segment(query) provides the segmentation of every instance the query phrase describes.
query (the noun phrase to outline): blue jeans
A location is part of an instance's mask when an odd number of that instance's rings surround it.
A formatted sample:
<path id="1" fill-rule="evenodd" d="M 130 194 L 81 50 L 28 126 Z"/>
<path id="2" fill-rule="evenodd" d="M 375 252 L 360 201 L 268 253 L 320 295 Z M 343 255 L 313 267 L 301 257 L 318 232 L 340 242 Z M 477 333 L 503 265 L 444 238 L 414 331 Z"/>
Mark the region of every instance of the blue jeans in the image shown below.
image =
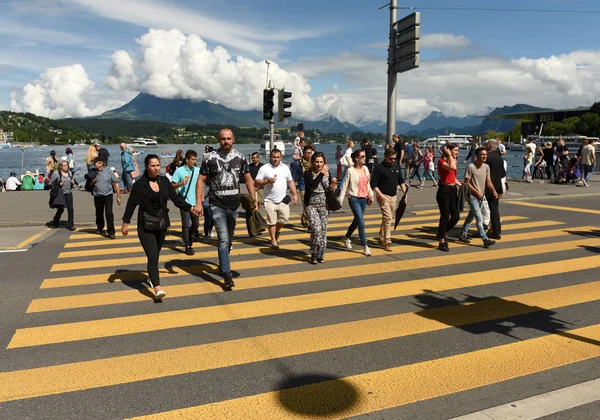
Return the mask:
<path id="1" fill-rule="evenodd" d="M 188 210 L 180 209 L 180 213 L 182 222 L 182 239 L 186 247 L 192 247 L 193 243 L 191 238 L 193 234 L 198 233 L 199 221 L 199 217 L 194 215 Z"/>
<path id="2" fill-rule="evenodd" d="M 210 205 L 212 216 L 217 233 L 218 243 L 218 253 L 220 269 L 222 273 L 230 273 L 230 264 L 229 255 L 234 231 L 238 214 L 238 210 L 225 209 L 212 205 Z"/>
<path id="3" fill-rule="evenodd" d="M 483 201 L 471 196 L 468 200 L 470 208 L 469 213 L 465 220 L 462 230 L 462 235 L 466 236 L 473 220 L 475 217 L 479 234 L 483 241 L 486 241 L 488 238 L 483 226 L 483 217 L 481 211 Z"/>
<path id="4" fill-rule="evenodd" d="M 354 219 L 349 227 L 345 236 L 349 239 L 352 235 L 358 226 L 360 240 L 362 245 L 365 246 L 367 245 L 365 230 L 364 219 L 364 215 L 367 203 L 367 198 L 361 198 L 350 196 L 348 200 L 351 210 L 354 216 Z"/>
<path id="5" fill-rule="evenodd" d="M 128 171 L 123 170 L 122 175 L 122 179 L 125 191 L 131 191 L 133 183 L 133 178 L 132 180 L 131 172 L 126 172 Z"/>

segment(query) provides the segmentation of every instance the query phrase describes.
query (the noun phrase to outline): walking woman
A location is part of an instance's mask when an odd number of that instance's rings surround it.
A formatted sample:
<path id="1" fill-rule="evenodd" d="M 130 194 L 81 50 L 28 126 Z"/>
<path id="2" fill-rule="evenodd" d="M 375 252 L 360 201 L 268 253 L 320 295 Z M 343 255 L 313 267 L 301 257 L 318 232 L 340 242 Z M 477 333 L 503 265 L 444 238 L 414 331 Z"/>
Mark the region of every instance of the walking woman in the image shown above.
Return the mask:
<path id="1" fill-rule="evenodd" d="M 459 151 L 459 146 L 450 142 L 443 150 L 443 156 L 438 162 L 439 186 L 436 197 L 440 212 L 440 218 L 437 238 L 439 239 L 439 243 L 438 250 L 445 252 L 449 252 L 448 242 L 446 236 L 449 231 L 458 223 L 460 217 L 458 208 L 457 197 L 458 192 L 456 188 L 462 185 L 457 179 L 457 159 Z"/>
<path id="2" fill-rule="evenodd" d="M 334 190 L 335 188 L 336 178 L 332 179 L 327 165 L 325 155 L 321 152 L 317 152 L 312 155 L 310 170 L 304 172 L 305 191 L 304 202 L 305 209 L 311 227 L 310 246 L 311 259 L 310 264 L 324 263 L 324 254 L 327 244 L 328 213 L 325 194 L 327 189 Z"/>
<path id="3" fill-rule="evenodd" d="M 91 145 L 90 145 L 87 151 L 84 159 L 87 167 L 88 172 L 95 168 L 94 161 L 94 159 L 98 157 L 98 152 L 93 144 Z"/>
<path id="4" fill-rule="evenodd" d="M 423 157 L 424 172 L 423 181 L 421 185 L 424 186 L 425 181 L 429 179 L 433 182 L 433 188 L 436 188 L 438 186 L 434 176 L 434 167 L 435 169 L 434 162 L 435 156 L 430 146 L 425 148 L 425 153 Z"/>
<path id="5" fill-rule="evenodd" d="M 363 252 L 365 256 L 371 256 L 371 251 L 368 246 L 365 232 L 364 215 L 367 206 L 372 204 L 374 195 L 370 185 L 370 172 L 366 164 L 366 151 L 362 149 L 353 152 L 351 156 L 355 166 L 348 168 L 339 199 L 341 205 L 347 193 L 349 195 L 348 200 L 354 218 L 343 239 L 343 243 L 347 249 L 352 249 L 350 237 L 358 227 L 360 240 L 363 247 Z"/>
<path id="6" fill-rule="evenodd" d="M 176 154 L 173 160 L 168 166 L 168 168 L 167 173 L 172 177 L 177 169 L 181 166 L 183 165 L 184 159 L 184 153 L 182 149 L 178 149 L 180 150 L 177 150 Z"/>
<path id="7" fill-rule="evenodd" d="M 68 219 L 67 228 L 72 231 L 75 231 L 74 222 L 74 212 L 72 191 L 75 182 L 70 171 L 69 165 L 67 161 L 64 160 L 60 162 L 58 170 L 53 172 L 50 179 L 50 183 L 53 187 L 56 183 L 61 188 L 64 194 L 66 206 L 68 214 Z M 53 221 L 54 227 L 58 227 L 60 219 L 64 211 L 64 207 L 61 206 L 57 208 Z"/>
<path id="8" fill-rule="evenodd" d="M 59 165 L 59 163 L 56 157 L 56 152 L 53 150 L 50 151 L 50 156 L 47 158 L 45 163 L 46 167 L 46 175 L 50 178 L 54 172 L 58 169 Z"/>
<path id="9" fill-rule="evenodd" d="M 137 227 L 139 239 L 148 259 L 147 269 L 151 284 L 155 291 L 155 301 L 161 301 L 166 295 L 160 285 L 158 264 L 160 251 L 164 243 L 167 230 L 170 225 L 167 209 L 167 201 L 170 200 L 179 208 L 189 211 L 192 206 L 186 202 L 184 198 L 179 196 L 166 177 L 159 175 L 161 167 L 159 156 L 150 153 L 145 159 L 145 171 L 142 177 L 134 183 L 125 210 L 121 232 L 126 237 L 129 232 L 129 224 L 136 206 L 139 206 Z"/>

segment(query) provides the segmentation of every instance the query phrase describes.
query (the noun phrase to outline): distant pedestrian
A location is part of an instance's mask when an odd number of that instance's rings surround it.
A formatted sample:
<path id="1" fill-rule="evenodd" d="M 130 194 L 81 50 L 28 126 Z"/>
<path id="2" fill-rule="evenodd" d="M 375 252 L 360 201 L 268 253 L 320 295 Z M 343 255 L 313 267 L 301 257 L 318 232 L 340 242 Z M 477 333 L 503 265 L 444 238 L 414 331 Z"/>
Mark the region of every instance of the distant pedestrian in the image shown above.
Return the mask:
<path id="1" fill-rule="evenodd" d="M 213 219 L 209 201 L 209 189 L 208 185 L 205 185 L 203 201 L 202 200 L 203 215 L 204 219 L 203 226 L 204 233 L 203 242 L 206 243 L 210 243 L 210 239 L 213 235 L 214 221 Z M 205 155 L 214 151 L 214 147 L 207 145 L 204 153 Z M 256 196 L 260 195 L 255 191 Z M 197 196 L 197 201 L 199 198 Z"/>
<path id="2" fill-rule="evenodd" d="M 94 164 L 94 160 L 98 157 L 98 151 L 97 151 L 95 146 L 94 145 L 90 145 L 87 151 L 84 159 L 87 167 L 88 172 L 94 169 L 95 168 Z"/>
<path id="3" fill-rule="evenodd" d="M 137 221 L 138 237 L 147 257 L 147 270 L 151 286 L 155 291 L 155 300 L 160 301 L 167 295 L 160 286 L 159 267 L 159 255 L 165 239 L 167 230 L 170 225 L 167 206 L 167 201 L 170 200 L 183 211 L 189 211 L 191 206 L 184 198 L 178 195 L 165 176 L 160 176 L 161 165 L 159 157 L 153 154 L 148 154 L 145 159 L 145 171 L 143 175 L 133 186 L 125 209 L 121 231 L 124 237 L 129 234 L 129 226 L 135 208 L 139 206 Z"/>
<path id="4" fill-rule="evenodd" d="M 582 148 L 582 158 L 583 176 L 582 181 L 584 186 L 587 187 L 589 186 L 589 182 L 594 170 L 594 168 L 596 165 L 596 156 L 595 139 L 592 138 L 588 140 L 588 144 Z"/>
<path id="5" fill-rule="evenodd" d="M 54 186 L 57 184 L 62 189 L 65 199 L 68 216 L 67 228 L 72 231 L 75 231 L 74 220 L 74 212 L 73 197 L 72 193 L 75 182 L 70 171 L 69 165 L 67 161 L 64 160 L 59 163 L 59 169 L 53 173 L 50 180 L 50 184 Z M 64 207 L 57 207 L 53 222 L 54 227 L 58 227 L 60 219 L 64 211 Z"/>
<path id="6" fill-rule="evenodd" d="M 414 180 L 416 176 L 420 183 L 415 188 L 422 189 L 424 185 L 423 180 L 420 173 L 420 167 L 422 163 L 423 159 L 423 154 L 418 143 L 413 141 L 413 153 L 412 164 L 411 168 L 410 181 Z"/>
<path id="7" fill-rule="evenodd" d="M 77 171 L 77 167 L 75 163 L 74 155 L 72 149 L 69 147 L 67 147 L 65 153 L 66 151 L 66 160 L 68 164 L 69 167 L 69 171 L 74 181 L 74 185 L 78 187 L 78 189 L 81 189 L 79 183 L 75 178 L 75 174 Z"/>
<path id="8" fill-rule="evenodd" d="M 342 146 L 338 144 L 336 147 L 335 159 L 336 163 L 336 177 L 337 179 L 341 179 L 342 169 L 342 165 L 340 161 L 340 160 L 343 156 Z"/>
<path id="9" fill-rule="evenodd" d="M 98 156 L 94 161 L 95 170 L 89 172 L 85 177 L 93 181 L 93 187 L 92 194 L 94 198 L 96 217 L 97 234 L 101 235 L 105 226 L 105 218 L 106 220 L 107 234 L 110 239 L 115 239 L 115 232 L 113 206 L 113 191 L 116 191 L 117 197 L 117 204 L 121 205 L 121 194 L 117 177 L 114 172 L 106 168 L 106 163 Z"/>
<path id="10" fill-rule="evenodd" d="M 249 165 L 249 171 L 251 176 L 254 181 L 256 178 L 260 169 L 263 165 L 260 161 L 260 156 L 258 152 L 253 152 L 251 155 L 251 161 Z M 264 187 L 259 187 L 255 185 L 255 195 L 254 199 L 255 199 L 257 203 L 258 209 L 260 209 L 260 205 L 263 201 L 264 197 Z"/>
<path id="11" fill-rule="evenodd" d="M 275 149 L 270 152 L 270 163 L 262 166 L 258 172 L 255 182 L 256 186 L 264 187 L 265 193 L 264 198 L 268 229 L 271 241 L 271 245 L 273 249 L 279 249 L 280 241 L 280 233 L 282 228 L 289 221 L 290 210 L 287 192 L 288 186 L 292 195 L 291 202 L 295 205 L 298 200 L 295 184 L 288 166 L 281 162 L 282 156 L 281 151 Z"/>
<path id="12" fill-rule="evenodd" d="M 346 149 L 343 156 L 340 160 L 340 161 L 342 168 L 342 177 L 340 181 L 340 186 L 344 181 L 345 174 L 347 170 L 347 169 L 353 165 L 353 164 L 351 156 L 353 152 L 354 144 L 354 143 L 351 139 L 347 139 L 346 144 Z"/>
<path id="13" fill-rule="evenodd" d="M 497 140 L 488 140 L 485 145 L 485 146 L 488 151 L 487 164 L 490 168 L 490 177 L 495 190 L 499 195 L 503 190 L 503 184 L 502 179 L 506 177 L 505 161 L 502 158 L 497 148 Z M 499 240 L 501 239 L 501 224 L 499 208 L 499 204 L 500 196 L 496 196 L 487 187 L 485 193 L 490 211 L 490 218 L 491 230 L 488 234 L 488 238 Z"/>
<path id="14" fill-rule="evenodd" d="M 178 149 L 174 158 L 168 166 L 167 164 L 166 173 L 167 175 L 168 173 L 167 179 L 168 177 L 171 181 L 176 170 L 180 167 L 184 165 L 185 165 L 184 153 L 182 149 Z"/>
<path id="15" fill-rule="evenodd" d="M 218 253 L 220 270 L 224 280 L 224 290 L 229 290 L 235 286 L 230 266 L 229 254 L 232 246 L 232 240 L 236 224 L 240 202 L 240 181 L 245 182 L 248 191 L 251 196 L 255 195 L 254 182 L 249 172 L 249 165 L 244 155 L 232 148 L 235 141 L 233 133 L 230 129 L 225 128 L 220 131 L 218 140 L 220 145 L 219 149 L 204 155 L 196 190 L 196 197 L 203 197 L 205 182 L 209 187 L 209 200 L 213 218 L 217 232 L 218 242 Z M 203 208 L 198 202 L 194 208 L 194 212 L 199 215 L 203 215 Z"/>
<path id="16" fill-rule="evenodd" d="M 46 174 L 49 178 L 52 174 L 52 173 L 58 169 L 59 163 L 58 159 L 56 157 L 56 152 L 53 150 L 50 151 L 50 155 L 46 160 Z"/>
<path id="17" fill-rule="evenodd" d="M 328 212 L 326 204 L 326 191 L 335 189 L 336 179 L 331 177 L 325 156 L 322 152 L 315 152 L 311 157 L 311 163 L 310 170 L 304 172 L 304 183 L 305 187 L 304 204 L 309 221 L 311 230 L 310 241 L 311 264 L 325 263 L 324 254 L 327 245 Z"/>
<path id="18" fill-rule="evenodd" d="M 546 164 L 546 178 L 549 180 L 556 177 L 554 161 L 554 150 L 553 146 L 551 142 L 547 142 L 544 146 L 543 152 L 543 159 Z"/>
<path id="19" fill-rule="evenodd" d="M 372 174 L 370 184 L 381 210 L 382 218 L 378 241 L 385 251 L 391 252 L 392 248 L 391 229 L 395 214 L 397 200 L 398 186 L 405 194 L 408 188 L 402 175 L 402 171 L 397 158 L 397 154 L 395 150 L 390 148 L 384 152 L 384 161 L 380 164 L 376 165 Z"/>
<path id="20" fill-rule="evenodd" d="M 440 212 L 440 218 L 437 237 L 439 241 L 438 250 L 448 253 L 449 249 L 447 239 L 447 233 L 458 223 L 460 215 L 459 212 L 457 198 L 458 193 L 457 188 L 462 185 L 457 178 L 458 167 L 457 166 L 457 159 L 459 151 L 458 145 L 450 143 L 444 149 L 444 154 L 438 162 L 439 188 L 437 192 L 436 199 Z"/>
<path id="21" fill-rule="evenodd" d="M 459 241 L 465 243 L 470 243 L 471 241 L 468 237 L 468 232 L 474 217 L 476 221 L 479 234 L 485 249 L 495 244 L 495 241 L 488 238 L 484 228 L 484 222 L 482 210 L 485 199 L 485 193 L 486 187 L 497 199 L 498 195 L 490 179 L 490 167 L 486 164 L 488 151 L 484 148 L 478 148 L 476 151 L 476 162 L 468 165 L 465 176 L 464 184 L 468 186 L 470 192 L 468 199 L 470 210 L 468 215 L 464 222 Z"/>
<path id="22" fill-rule="evenodd" d="M 107 166 L 109 162 L 109 158 L 110 154 L 106 148 L 102 147 L 102 146 L 99 142 L 95 142 L 94 146 L 98 154 L 97 156 L 98 156 Z"/>
<path id="23" fill-rule="evenodd" d="M 412 145 L 409 140 L 405 139 L 403 149 L 403 160 L 399 161 L 399 165 L 400 164 L 404 165 L 404 170 L 405 172 L 404 177 L 408 183 L 410 179 L 410 171 L 412 167 L 414 154 L 414 150 Z"/>
<path id="24" fill-rule="evenodd" d="M 127 194 L 130 192 L 133 185 L 133 179 L 132 174 L 135 170 L 135 166 L 133 154 L 128 148 L 126 143 L 121 143 L 120 146 L 121 153 L 122 179 L 124 187 L 123 193 Z"/>
<path id="25" fill-rule="evenodd" d="M 190 206 L 190 209 L 180 208 L 182 224 L 182 239 L 185 246 L 185 251 L 186 255 L 194 255 L 193 244 L 193 238 L 198 236 L 199 220 L 198 216 L 194 214 L 190 211 L 191 207 L 195 206 L 197 201 L 196 192 L 197 181 L 199 174 L 199 170 L 196 166 L 197 160 L 197 153 L 193 150 L 188 150 L 185 154 L 185 164 L 175 171 L 171 180 L 173 188 L 177 190 L 178 195 L 184 199 Z"/>
<path id="26" fill-rule="evenodd" d="M 435 167 L 435 156 L 431 148 L 426 146 L 425 151 L 423 158 L 423 162 L 424 172 L 423 181 L 422 185 L 424 186 L 424 182 L 429 179 L 433 182 L 432 187 L 437 188 L 437 182 L 434 175 Z"/>
<path id="27" fill-rule="evenodd" d="M 375 165 L 375 161 L 377 154 L 376 150 L 373 144 L 365 137 L 361 143 L 361 148 L 365 153 L 365 160 L 364 164 L 368 169 L 371 174 Z"/>
<path id="28" fill-rule="evenodd" d="M 306 145 L 306 142 L 304 138 L 304 132 L 300 131 L 299 130 L 298 135 L 294 141 L 294 148 L 292 156 L 292 161 L 290 165 L 290 170 L 295 183 L 297 183 L 299 179 L 302 175 L 302 169 L 300 161 L 302 157 L 303 149 Z"/>
<path id="29" fill-rule="evenodd" d="M 348 201 L 354 218 L 342 240 L 346 249 L 352 249 L 351 240 L 351 236 L 358 227 L 360 241 L 363 248 L 363 253 L 366 257 L 371 255 L 371 250 L 368 245 L 365 230 L 364 215 L 367 205 L 372 205 L 374 198 L 374 193 L 370 184 L 370 172 L 365 163 L 367 156 L 367 152 L 363 149 L 352 152 L 352 158 L 355 165 L 348 169 L 344 182 L 341 188 L 341 193 L 339 197 L 340 204 L 343 204 L 344 199 L 348 194 Z"/>

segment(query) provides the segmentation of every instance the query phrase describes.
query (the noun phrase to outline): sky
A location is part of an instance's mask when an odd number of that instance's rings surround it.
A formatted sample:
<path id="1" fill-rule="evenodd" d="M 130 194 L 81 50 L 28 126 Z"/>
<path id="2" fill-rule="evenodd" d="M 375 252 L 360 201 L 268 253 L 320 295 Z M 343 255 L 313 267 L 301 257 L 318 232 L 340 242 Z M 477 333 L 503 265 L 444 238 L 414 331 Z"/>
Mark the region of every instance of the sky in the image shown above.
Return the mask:
<path id="1" fill-rule="evenodd" d="M 142 92 L 160 97 L 212 101 L 240 111 L 262 108 L 262 91 L 267 81 L 266 59 L 270 61 L 269 76 L 275 86 L 292 92 L 293 116 L 313 120 L 328 115 L 357 124 L 386 120 L 387 50 L 390 13 L 385 0 L 304 0 L 300 2 L 258 0 L 0 0 L 0 109 L 29 112 L 52 118 L 93 116 L 121 106 Z M 415 10 L 398 10 L 399 19 L 416 10 L 421 13 L 421 67 L 398 75 L 398 120 L 416 123 L 434 111 L 450 116 L 484 115 L 495 107 L 525 103 L 541 107 L 566 108 L 591 105 L 600 98 L 600 33 L 597 22 L 600 17 L 600 1 L 588 0 L 399 0 L 399 6 L 414 6 Z M 485 8 L 537 11 L 490 11 Z"/>

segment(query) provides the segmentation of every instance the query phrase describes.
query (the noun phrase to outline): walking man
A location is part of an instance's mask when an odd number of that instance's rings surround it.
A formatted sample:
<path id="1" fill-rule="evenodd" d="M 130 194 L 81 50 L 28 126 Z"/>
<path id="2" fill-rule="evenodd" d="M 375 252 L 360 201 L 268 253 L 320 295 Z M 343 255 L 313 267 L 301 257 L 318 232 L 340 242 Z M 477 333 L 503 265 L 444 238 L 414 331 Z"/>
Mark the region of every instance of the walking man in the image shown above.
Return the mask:
<path id="1" fill-rule="evenodd" d="M 506 175 L 506 171 L 503 160 L 497 148 L 498 144 L 496 140 L 489 140 L 485 143 L 488 154 L 486 162 L 490 169 L 490 178 L 494 189 L 493 191 L 486 187 L 485 195 L 490 211 L 491 231 L 487 236 L 491 239 L 501 240 L 501 225 L 499 209 L 499 197 L 497 193 L 498 191 L 502 192 L 503 190 L 502 180 Z"/>
<path id="2" fill-rule="evenodd" d="M 121 156 L 122 174 L 122 179 L 124 187 L 123 194 L 128 194 L 131 190 L 133 183 L 132 171 L 135 171 L 135 165 L 133 161 L 133 156 L 131 152 L 127 147 L 127 143 L 120 143 Z"/>
<path id="3" fill-rule="evenodd" d="M 588 144 L 583 147 L 582 150 L 581 156 L 583 168 L 583 176 L 582 181 L 584 186 L 588 188 L 590 178 L 593 173 L 596 162 L 595 143 L 595 139 L 591 138 L 588 140 Z"/>
<path id="4" fill-rule="evenodd" d="M 85 175 L 86 179 L 91 179 L 93 183 L 93 188 L 92 193 L 94 200 L 96 218 L 97 234 L 102 235 L 106 220 L 107 234 L 110 239 L 115 239 L 115 232 L 113 208 L 113 188 L 117 195 L 117 204 L 121 205 L 121 194 L 117 178 L 114 172 L 106 169 L 106 163 L 99 156 L 93 160 L 95 169 Z"/>
<path id="5" fill-rule="evenodd" d="M 462 232 L 459 241 L 465 243 L 470 243 L 471 241 L 468 237 L 468 232 L 470 228 L 473 218 L 475 218 L 480 237 L 483 241 L 484 248 L 488 248 L 496 243 L 494 240 L 489 239 L 485 231 L 483 222 L 482 209 L 486 187 L 497 200 L 498 195 L 491 181 L 490 174 L 490 167 L 485 164 L 488 154 L 486 148 L 477 148 L 475 152 L 476 159 L 475 163 L 470 163 L 466 170 L 464 184 L 468 186 L 470 190 L 470 194 L 468 198 L 470 209 L 469 213 L 463 225 Z"/>
<path id="6" fill-rule="evenodd" d="M 379 236 L 379 244 L 382 245 L 384 250 L 390 252 L 392 251 L 391 242 L 391 228 L 395 213 L 396 207 L 396 196 L 399 185 L 404 194 L 407 190 L 397 158 L 396 150 L 390 148 L 385 150 L 383 162 L 375 166 L 371 179 L 371 188 L 374 191 L 382 213 L 382 221 Z"/>
<path id="7" fill-rule="evenodd" d="M 185 165 L 177 168 L 172 177 L 172 184 L 174 188 L 178 190 L 178 194 L 192 207 L 196 205 L 196 187 L 199 175 L 199 171 L 196 167 L 197 159 L 197 152 L 193 150 L 188 150 L 185 155 Z M 194 214 L 189 210 L 180 208 L 182 224 L 182 237 L 185 248 L 186 255 L 194 255 L 193 244 L 193 238 L 198 236 L 199 220 L 198 216 Z"/>
<path id="8" fill-rule="evenodd" d="M 251 155 L 251 161 L 249 165 L 249 169 L 252 179 L 255 180 L 258 173 L 260 169 L 263 165 L 260 161 L 260 156 L 258 152 L 253 152 Z M 264 188 L 259 188 L 255 185 L 256 192 L 254 197 L 257 203 L 258 208 L 260 208 L 260 204 L 264 198 Z"/>
<path id="9" fill-rule="evenodd" d="M 292 203 L 297 204 L 297 194 L 295 184 L 289 168 L 285 164 L 281 163 L 281 151 L 277 150 L 272 150 L 270 154 L 270 163 L 262 166 L 259 171 L 254 184 L 259 187 L 264 187 L 265 192 L 264 203 L 267 214 L 267 222 L 271 243 L 272 249 L 279 249 L 279 238 L 282 227 L 288 222 L 290 213 L 289 203 L 286 199 L 288 186 L 292 195 Z"/>
<path id="10" fill-rule="evenodd" d="M 249 165 L 244 155 L 232 148 L 235 141 L 232 131 L 226 128 L 220 131 L 218 139 L 220 146 L 218 150 L 210 152 L 204 155 L 196 188 L 196 197 L 204 197 L 205 182 L 209 187 L 209 204 L 217 232 L 218 242 L 218 253 L 220 270 L 224 280 L 224 290 L 230 290 L 235 286 L 230 267 L 229 255 L 232 245 L 232 240 L 238 214 L 237 209 L 240 204 L 240 180 L 243 179 L 250 195 L 255 196 L 254 182 L 249 172 Z M 202 204 L 197 202 L 193 209 L 195 215 L 203 215 Z"/>

